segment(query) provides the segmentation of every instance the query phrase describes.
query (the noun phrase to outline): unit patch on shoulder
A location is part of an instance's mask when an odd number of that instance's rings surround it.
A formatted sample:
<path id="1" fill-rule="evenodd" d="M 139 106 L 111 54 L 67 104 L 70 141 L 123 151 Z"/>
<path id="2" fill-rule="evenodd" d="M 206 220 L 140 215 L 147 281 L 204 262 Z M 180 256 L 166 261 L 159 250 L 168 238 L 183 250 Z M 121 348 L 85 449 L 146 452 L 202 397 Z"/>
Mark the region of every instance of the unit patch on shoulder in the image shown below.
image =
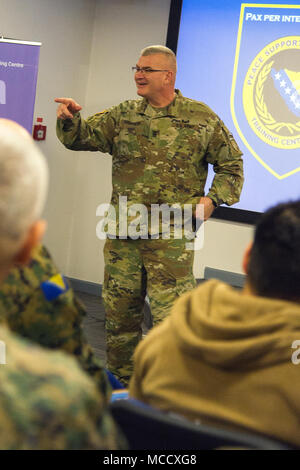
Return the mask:
<path id="1" fill-rule="evenodd" d="M 46 299 L 46 300 L 50 301 L 54 300 L 60 296 L 61 294 L 66 292 L 69 288 L 64 278 L 61 274 L 57 274 L 53 276 L 48 280 L 42 283 L 41 284 L 40 286 L 43 292 Z"/>

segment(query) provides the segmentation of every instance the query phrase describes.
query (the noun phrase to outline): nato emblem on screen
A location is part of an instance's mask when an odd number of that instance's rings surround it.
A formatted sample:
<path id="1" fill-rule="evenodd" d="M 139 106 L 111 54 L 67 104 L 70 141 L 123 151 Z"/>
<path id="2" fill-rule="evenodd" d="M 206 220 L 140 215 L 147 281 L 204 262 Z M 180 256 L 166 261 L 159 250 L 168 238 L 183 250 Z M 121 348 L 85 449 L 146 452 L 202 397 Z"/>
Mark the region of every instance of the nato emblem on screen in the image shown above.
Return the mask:
<path id="1" fill-rule="evenodd" d="M 0 80 L 0 104 L 1 104 L 5 105 L 6 103 L 6 85 L 4 81 L 2 80 Z"/>

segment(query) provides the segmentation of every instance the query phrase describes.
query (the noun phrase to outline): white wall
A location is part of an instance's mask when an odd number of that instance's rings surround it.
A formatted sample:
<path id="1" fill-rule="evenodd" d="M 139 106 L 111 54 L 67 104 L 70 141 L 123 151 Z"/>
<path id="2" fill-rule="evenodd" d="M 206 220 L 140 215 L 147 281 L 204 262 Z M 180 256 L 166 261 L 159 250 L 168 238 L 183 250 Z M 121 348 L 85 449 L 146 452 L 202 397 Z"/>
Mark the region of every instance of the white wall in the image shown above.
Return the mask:
<path id="1" fill-rule="evenodd" d="M 25 40 L 42 42 L 38 79 L 35 111 L 35 115 L 43 117 L 47 127 L 47 140 L 39 144 L 46 154 L 50 169 L 50 190 L 45 214 L 48 221 L 48 231 L 46 237 L 46 242 L 62 270 L 67 272 L 70 255 L 74 198 L 77 189 L 74 174 L 76 175 L 79 155 L 68 153 L 57 140 L 55 133 L 55 113 L 56 105 L 53 101 L 56 96 L 74 95 L 80 100 L 84 100 L 86 92 L 86 77 L 89 71 L 93 24 L 97 0 L 0 0 L 0 31 L 3 36 Z"/>
<path id="2" fill-rule="evenodd" d="M 52 100 L 57 96 L 72 96 L 84 107 L 82 112 L 85 117 L 126 99 L 136 97 L 135 88 L 130 67 L 135 64 L 140 50 L 148 44 L 165 44 L 167 29 L 170 0 L 0 0 L 0 32 L 5 36 L 42 42 L 35 114 L 44 118 L 48 128 L 46 142 L 39 144 L 46 153 L 50 167 L 51 181 L 49 197 L 45 213 L 49 226 L 45 241 L 64 273 L 75 278 L 97 282 L 103 282 L 103 243 L 96 238 L 96 207 L 103 202 L 109 202 L 111 189 L 111 157 L 97 153 L 73 152 L 64 149 L 55 136 L 55 105 Z M 204 249 L 196 253 L 195 276 L 202 277 L 205 266 L 241 273 L 241 255 L 252 234 L 252 229 L 247 226 L 211 220 L 206 224 Z"/>
<path id="3" fill-rule="evenodd" d="M 203 248 L 195 253 L 194 273 L 197 278 L 202 278 L 204 274 L 204 269 L 206 266 L 236 273 L 243 273 L 242 266 L 242 259 L 245 248 L 252 239 L 253 229 L 251 226 L 223 221 L 222 222 L 216 219 L 211 219 L 205 223 Z"/>

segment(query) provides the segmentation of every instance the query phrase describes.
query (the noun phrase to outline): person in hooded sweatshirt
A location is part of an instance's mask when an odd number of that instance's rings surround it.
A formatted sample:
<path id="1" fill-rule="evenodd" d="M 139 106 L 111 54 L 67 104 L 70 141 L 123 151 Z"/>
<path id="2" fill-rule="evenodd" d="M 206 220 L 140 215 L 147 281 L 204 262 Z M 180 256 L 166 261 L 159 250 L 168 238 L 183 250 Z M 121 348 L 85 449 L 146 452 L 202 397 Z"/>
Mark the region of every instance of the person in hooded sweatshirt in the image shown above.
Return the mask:
<path id="1" fill-rule="evenodd" d="M 243 267 L 247 276 L 243 291 L 238 291 L 217 280 L 210 280 L 184 295 L 176 301 L 169 317 L 151 331 L 137 348 L 134 357 L 134 370 L 129 389 L 130 396 L 167 412 L 176 412 L 191 420 L 199 420 L 205 423 L 216 423 L 267 435 L 293 445 L 300 446 L 299 422 L 300 418 L 300 359 L 300 217 L 300 201 L 277 205 L 262 215 L 257 225 L 253 244 L 246 250 L 243 261 Z"/>

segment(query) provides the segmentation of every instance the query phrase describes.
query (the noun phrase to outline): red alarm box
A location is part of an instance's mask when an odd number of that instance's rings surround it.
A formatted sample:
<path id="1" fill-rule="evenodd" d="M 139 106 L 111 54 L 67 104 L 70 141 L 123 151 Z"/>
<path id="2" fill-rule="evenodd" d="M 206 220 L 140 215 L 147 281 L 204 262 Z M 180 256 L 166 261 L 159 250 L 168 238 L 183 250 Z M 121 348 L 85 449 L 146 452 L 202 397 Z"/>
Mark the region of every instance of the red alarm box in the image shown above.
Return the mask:
<path id="1" fill-rule="evenodd" d="M 38 117 L 37 120 L 37 124 L 34 125 L 33 132 L 33 139 L 38 141 L 45 140 L 46 136 L 46 126 L 42 124 L 43 120 L 43 118 Z"/>

